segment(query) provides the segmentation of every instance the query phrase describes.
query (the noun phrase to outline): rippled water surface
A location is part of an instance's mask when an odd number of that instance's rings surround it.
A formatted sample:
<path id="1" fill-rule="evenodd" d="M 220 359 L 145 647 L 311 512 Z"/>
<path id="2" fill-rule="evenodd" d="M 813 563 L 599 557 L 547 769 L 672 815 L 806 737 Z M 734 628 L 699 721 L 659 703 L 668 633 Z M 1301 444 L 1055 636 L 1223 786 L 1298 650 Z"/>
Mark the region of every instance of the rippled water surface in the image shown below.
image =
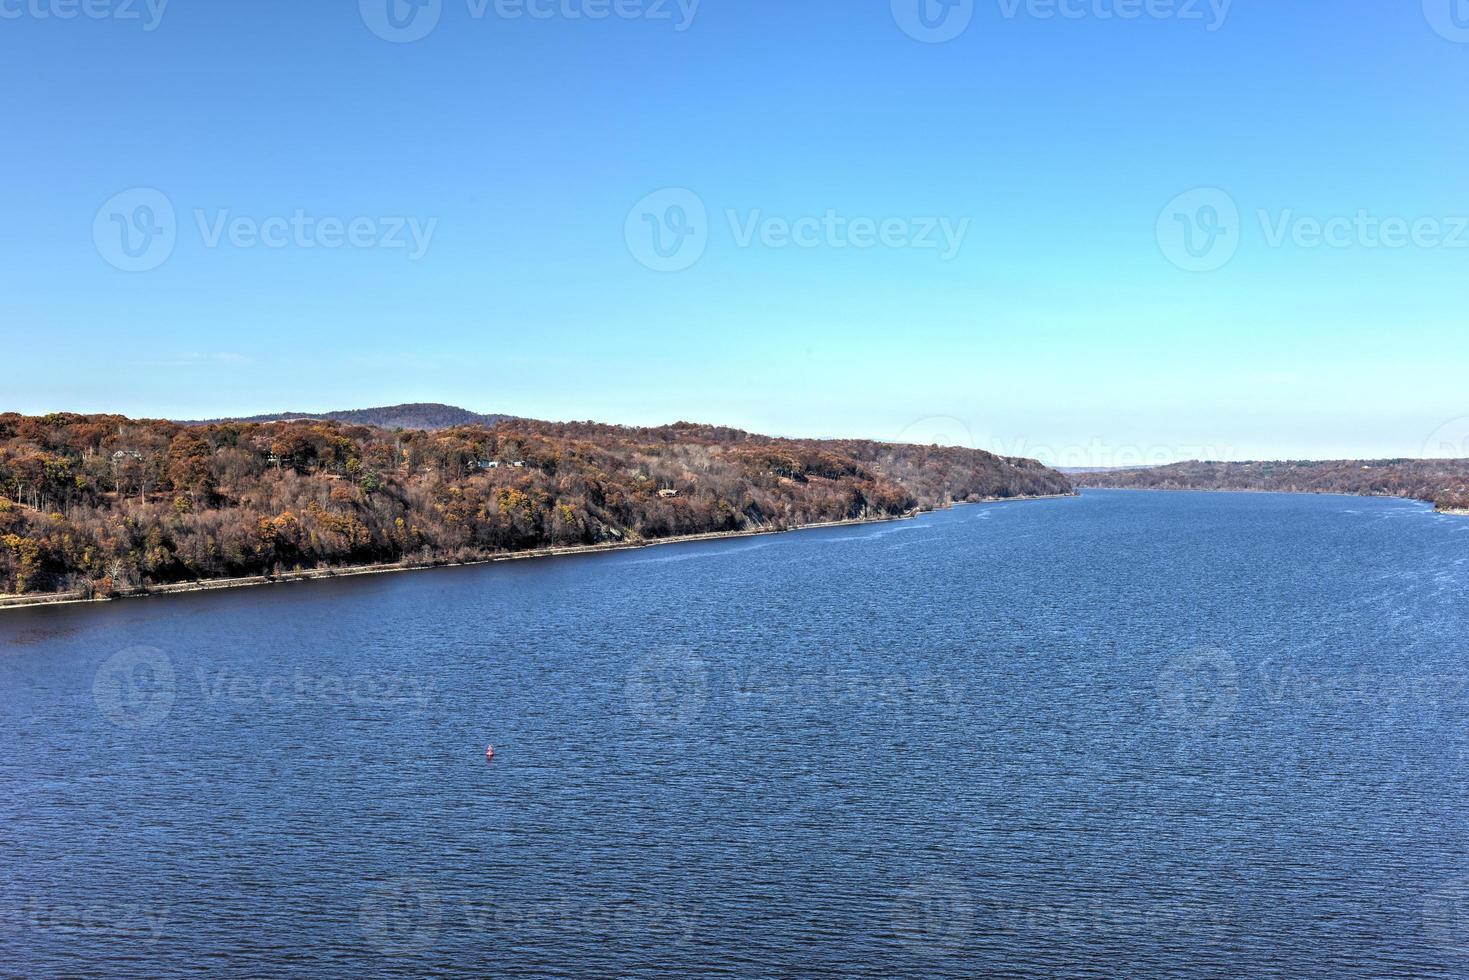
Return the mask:
<path id="1" fill-rule="evenodd" d="M 1097 492 L 1075 499 L 964 507 L 912 521 L 582 557 L 0 614 L 0 975 L 518 975 L 1211 976 L 1469 976 L 1469 636 L 1469 523 L 1405 501 L 1264 495 Z"/>

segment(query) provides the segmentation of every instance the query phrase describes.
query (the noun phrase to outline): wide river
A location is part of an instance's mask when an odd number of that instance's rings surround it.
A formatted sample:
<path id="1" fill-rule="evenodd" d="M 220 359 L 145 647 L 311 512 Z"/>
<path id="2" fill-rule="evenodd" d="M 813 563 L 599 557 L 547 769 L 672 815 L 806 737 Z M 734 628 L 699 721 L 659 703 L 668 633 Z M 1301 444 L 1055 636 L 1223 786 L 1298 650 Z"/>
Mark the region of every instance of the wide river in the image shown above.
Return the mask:
<path id="1" fill-rule="evenodd" d="M 22 976 L 664 975 L 819 976 L 1433 977 L 1469 975 L 1469 524 L 1407 501 L 1319 496 L 1092 491 L 1079 498 L 967 506 L 909 521 L 579 557 L 0 613 L 0 974 Z"/>

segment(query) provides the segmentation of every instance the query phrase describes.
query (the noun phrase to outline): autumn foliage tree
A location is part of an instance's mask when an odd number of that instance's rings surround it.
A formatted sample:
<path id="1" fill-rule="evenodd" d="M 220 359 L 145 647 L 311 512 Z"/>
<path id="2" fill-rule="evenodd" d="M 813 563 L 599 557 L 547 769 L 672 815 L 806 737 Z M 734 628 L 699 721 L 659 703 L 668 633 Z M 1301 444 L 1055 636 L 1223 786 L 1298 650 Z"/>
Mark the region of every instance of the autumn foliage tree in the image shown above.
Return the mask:
<path id="1" fill-rule="evenodd" d="M 975 451 L 866 442 L 771 439 L 727 428 L 682 423 L 654 429 L 520 420 L 432 431 L 387 430 L 330 421 L 188 424 L 110 416 L 2 414 L 0 432 L 0 593 L 70 590 L 122 591 L 150 584 L 388 561 L 449 562 L 526 549 L 644 540 L 694 533 L 782 528 L 836 520 L 893 516 L 958 501 L 1071 492 L 1067 478 L 1036 463 Z"/>

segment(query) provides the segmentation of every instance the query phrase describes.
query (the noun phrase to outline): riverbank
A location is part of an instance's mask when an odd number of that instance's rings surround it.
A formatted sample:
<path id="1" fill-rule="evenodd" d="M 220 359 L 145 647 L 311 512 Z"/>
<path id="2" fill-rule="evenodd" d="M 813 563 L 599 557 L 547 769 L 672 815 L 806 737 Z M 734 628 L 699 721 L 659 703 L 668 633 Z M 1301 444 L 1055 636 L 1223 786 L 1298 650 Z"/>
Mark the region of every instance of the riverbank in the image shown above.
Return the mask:
<path id="1" fill-rule="evenodd" d="M 640 549 L 658 546 L 770 535 L 799 531 L 910 520 L 930 511 L 913 510 L 904 514 L 813 523 L 784 528 L 759 528 L 737 531 L 713 532 L 656 538 L 490 554 L 480 559 L 455 562 L 398 562 L 297 570 L 273 576 L 261 575 L 153 585 L 108 596 L 89 596 L 76 592 L 0 596 L 0 611 L 46 605 L 64 605 L 101 602 L 225 589 L 241 588 L 439 568 L 467 567 L 509 561 L 570 556 Z M 1014 497 L 955 502 L 944 509 L 970 504 L 988 504 L 1018 501 L 1056 499 L 1078 496 L 1074 493 Z"/>

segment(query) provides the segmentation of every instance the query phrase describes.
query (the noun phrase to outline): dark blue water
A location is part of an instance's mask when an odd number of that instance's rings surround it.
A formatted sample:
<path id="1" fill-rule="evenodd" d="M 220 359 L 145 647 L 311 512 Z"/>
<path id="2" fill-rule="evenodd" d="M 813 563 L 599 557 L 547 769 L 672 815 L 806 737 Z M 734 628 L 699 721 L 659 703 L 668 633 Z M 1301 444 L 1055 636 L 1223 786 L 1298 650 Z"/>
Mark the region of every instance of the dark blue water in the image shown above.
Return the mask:
<path id="1" fill-rule="evenodd" d="M 1469 636 L 1469 519 L 1442 517 L 1415 503 L 1335 497 L 1096 492 L 1079 499 L 970 506 L 908 522 L 575 558 L 0 614 L 0 973 L 19 975 L 521 975 L 1413 977 L 1469 975 Z"/>

